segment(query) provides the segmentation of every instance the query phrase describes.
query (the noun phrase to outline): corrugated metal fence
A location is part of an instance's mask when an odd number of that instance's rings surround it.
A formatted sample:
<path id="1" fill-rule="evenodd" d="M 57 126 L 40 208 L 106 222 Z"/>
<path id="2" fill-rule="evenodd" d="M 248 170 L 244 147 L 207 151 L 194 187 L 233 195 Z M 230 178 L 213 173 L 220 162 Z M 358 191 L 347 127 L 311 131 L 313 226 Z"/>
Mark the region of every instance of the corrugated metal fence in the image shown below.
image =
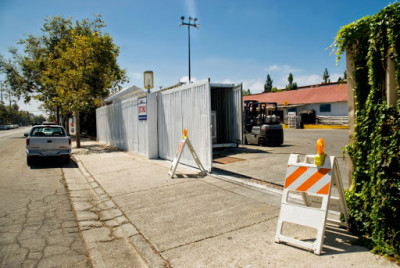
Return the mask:
<path id="1" fill-rule="evenodd" d="M 187 128 L 189 138 L 202 164 L 206 170 L 211 171 L 212 165 L 211 111 L 211 96 L 212 88 L 209 79 L 156 93 L 147 94 L 147 120 L 139 120 L 138 103 L 141 98 L 134 96 L 127 98 L 114 98 L 112 104 L 96 109 L 97 127 L 97 137 L 99 141 L 152 158 L 159 157 L 172 160 L 176 152 L 182 136 L 183 129 Z M 242 106 L 241 85 L 236 86 L 230 85 L 231 90 L 227 88 L 220 92 L 214 91 L 214 105 L 218 111 L 220 124 L 219 134 L 223 143 L 240 143 L 242 132 L 241 104 Z M 196 164 L 189 151 L 185 150 L 181 158 L 181 163 L 193 166 Z M 214 86 L 214 90 L 219 87 Z"/>
<path id="2" fill-rule="evenodd" d="M 159 157 L 172 160 L 178 147 L 182 134 L 184 128 L 188 129 L 189 137 L 205 169 L 211 172 L 212 162 L 212 151 L 210 121 L 210 84 L 209 79 L 175 89 L 153 93 L 147 95 L 147 120 L 138 120 L 138 97 L 133 97 L 120 101 L 114 100 L 113 104 L 102 107 L 96 110 L 97 126 L 97 139 L 102 142 L 152 158 Z M 197 166 L 189 151 L 185 150 L 181 158 L 181 163 Z"/>
<path id="3" fill-rule="evenodd" d="M 96 110 L 97 128 L 97 139 L 101 142 L 115 146 L 119 148 L 132 151 L 150 158 L 158 157 L 157 140 L 157 127 L 156 123 L 157 111 L 156 98 L 155 94 L 147 95 L 147 120 L 138 120 L 138 97 L 134 97 L 121 101 L 116 101 L 111 105 L 104 106 Z"/>
<path id="4" fill-rule="evenodd" d="M 212 163 L 211 124 L 211 116 L 210 85 L 209 80 L 203 80 L 195 84 L 191 84 L 175 89 L 160 92 L 158 96 L 158 129 L 159 157 L 167 159 L 173 159 L 182 136 L 183 129 L 187 128 L 189 138 L 201 162 L 206 170 L 211 171 Z M 188 150 L 185 150 L 181 158 L 181 162 L 189 165 L 196 166 L 196 164 Z"/>

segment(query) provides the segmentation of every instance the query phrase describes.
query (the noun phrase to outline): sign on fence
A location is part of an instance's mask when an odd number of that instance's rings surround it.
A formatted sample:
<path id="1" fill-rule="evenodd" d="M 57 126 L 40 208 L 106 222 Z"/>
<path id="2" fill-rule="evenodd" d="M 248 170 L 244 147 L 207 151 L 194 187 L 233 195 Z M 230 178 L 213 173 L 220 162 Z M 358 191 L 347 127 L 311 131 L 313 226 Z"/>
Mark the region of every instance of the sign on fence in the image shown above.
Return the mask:
<path id="1" fill-rule="evenodd" d="M 138 98 L 138 119 L 141 120 L 147 120 L 147 97 L 141 97 L 143 98 Z"/>

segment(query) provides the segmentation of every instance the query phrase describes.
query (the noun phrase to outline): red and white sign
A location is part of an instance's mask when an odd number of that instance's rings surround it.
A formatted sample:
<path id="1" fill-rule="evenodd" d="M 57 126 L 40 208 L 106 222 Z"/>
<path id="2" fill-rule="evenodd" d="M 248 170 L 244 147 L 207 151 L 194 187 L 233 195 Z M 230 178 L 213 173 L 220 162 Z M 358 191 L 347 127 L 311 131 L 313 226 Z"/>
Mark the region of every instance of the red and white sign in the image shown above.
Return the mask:
<path id="1" fill-rule="evenodd" d="M 75 117 L 71 117 L 70 119 L 69 117 L 69 133 L 73 135 L 77 134 L 76 133 L 75 128 Z"/>
<path id="2" fill-rule="evenodd" d="M 143 97 L 138 99 L 138 119 L 141 120 L 147 120 L 147 97 Z"/>

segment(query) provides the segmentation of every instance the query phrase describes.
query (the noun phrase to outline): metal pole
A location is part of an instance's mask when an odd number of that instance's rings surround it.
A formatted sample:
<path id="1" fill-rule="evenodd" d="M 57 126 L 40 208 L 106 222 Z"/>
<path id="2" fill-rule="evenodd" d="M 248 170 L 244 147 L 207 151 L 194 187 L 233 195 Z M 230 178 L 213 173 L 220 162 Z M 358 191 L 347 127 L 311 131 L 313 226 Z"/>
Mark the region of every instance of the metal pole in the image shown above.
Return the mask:
<path id="1" fill-rule="evenodd" d="M 3 104 L 3 92 L 2 81 L 0 81 L 1 95 L 1 104 Z"/>
<path id="2" fill-rule="evenodd" d="M 187 23 L 184 22 L 184 16 L 181 17 L 182 23 L 181 22 L 180 26 L 188 26 L 188 63 L 189 75 L 188 79 L 190 84 L 191 82 L 191 65 L 190 44 L 190 27 L 192 26 L 198 29 L 199 24 L 195 22 L 197 22 L 197 18 L 193 18 L 189 17 L 189 22 Z M 190 22 L 193 20 L 193 23 Z"/>
<path id="3" fill-rule="evenodd" d="M 188 59 L 189 65 L 189 85 L 191 82 L 191 69 L 190 54 L 190 25 L 188 25 L 188 53 L 189 61 Z"/>

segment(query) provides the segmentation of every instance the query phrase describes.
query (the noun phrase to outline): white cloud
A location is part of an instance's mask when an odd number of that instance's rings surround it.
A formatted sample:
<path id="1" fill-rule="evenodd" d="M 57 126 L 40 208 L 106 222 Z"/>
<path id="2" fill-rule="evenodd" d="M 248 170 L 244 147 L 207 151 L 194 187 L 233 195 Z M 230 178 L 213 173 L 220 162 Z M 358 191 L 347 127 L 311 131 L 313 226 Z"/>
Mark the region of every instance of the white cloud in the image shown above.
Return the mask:
<path id="1" fill-rule="evenodd" d="M 184 1 L 187 9 L 188 15 L 192 17 L 196 17 L 196 8 L 195 1 L 193 0 L 186 0 Z"/>
<path id="2" fill-rule="evenodd" d="M 294 82 L 296 82 L 298 86 L 305 86 L 319 84 L 322 82 L 322 78 L 320 75 L 312 74 L 311 75 L 307 75 L 295 76 L 294 74 Z"/>
<path id="3" fill-rule="evenodd" d="M 127 77 L 128 75 L 129 80 L 129 84 L 131 84 L 138 85 L 143 84 L 143 73 L 133 72 L 128 72 Z"/>
<path id="4" fill-rule="evenodd" d="M 264 81 L 262 80 L 244 80 L 243 83 L 243 89 L 250 89 L 251 93 L 259 93 L 263 92 L 264 88 Z"/>
<path id="5" fill-rule="evenodd" d="M 25 103 L 21 100 L 20 99 L 17 103 L 21 111 L 28 111 L 33 114 L 36 115 L 46 115 L 46 111 L 40 107 L 43 103 L 39 101 L 32 98 L 29 103 Z M 4 103 L 8 103 L 9 102 L 4 99 L 2 100 L 6 102 Z M 4 92 L 3 93 L 4 95 Z"/>
<path id="6" fill-rule="evenodd" d="M 229 79 L 226 79 L 221 82 L 223 84 L 235 84 L 235 82 Z"/>
<path id="7" fill-rule="evenodd" d="M 262 79 L 256 80 L 258 79 L 246 80 L 234 81 L 230 79 L 225 79 L 223 80 L 216 80 L 211 82 L 215 83 L 230 84 L 234 84 L 236 85 L 241 83 L 243 84 L 243 88 L 244 90 L 251 89 L 249 90 L 253 93 L 261 93 L 264 89 L 264 82 Z"/>
<path id="8" fill-rule="evenodd" d="M 188 83 L 189 82 L 189 78 L 188 76 L 184 76 L 180 78 L 179 81 L 180 82 Z M 199 80 L 195 77 L 191 77 L 191 82 L 195 82 Z"/>
<path id="9" fill-rule="evenodd" d="M 280 69 L 281 68 L 277 65 L 273 65 L 269 67 L 265 70 L 268 71 L 276 71 Z"/>
<path id="10" fill-rule="evenodd" d="M 265 69 L 268 72 L 278 72 L 284 74 L 288 73 L 286 74 L 297 72 L 299 72 L 303 70 L 289 65 L 277 65 L 275 64 L 270 66 Z"/>
<path id="11" fill-rule="evenodd" d="M 322 77 L 318 75 L 314 74 L 308 75 L 297 75 L 293 72 L 293 82 L 296 82 L 299 87 L 301 86 L 305 86 L 319 84 L 322 82 Z M 280 76 L 276 81 L 274 80 L 273 86 L 275 86 L 279 89 L 284 89 L 288 83 L 288 73 L 284 75 Z"/>
<path id="12" fill-rule="evenodd" d="M 330 81 L 333 82 L 337 82 L 340 76 L 341 77 L 344 78 L 342 77 L 343 75 L 344 74 L 335 73 L 331 74 L 330 75 Z"/>

